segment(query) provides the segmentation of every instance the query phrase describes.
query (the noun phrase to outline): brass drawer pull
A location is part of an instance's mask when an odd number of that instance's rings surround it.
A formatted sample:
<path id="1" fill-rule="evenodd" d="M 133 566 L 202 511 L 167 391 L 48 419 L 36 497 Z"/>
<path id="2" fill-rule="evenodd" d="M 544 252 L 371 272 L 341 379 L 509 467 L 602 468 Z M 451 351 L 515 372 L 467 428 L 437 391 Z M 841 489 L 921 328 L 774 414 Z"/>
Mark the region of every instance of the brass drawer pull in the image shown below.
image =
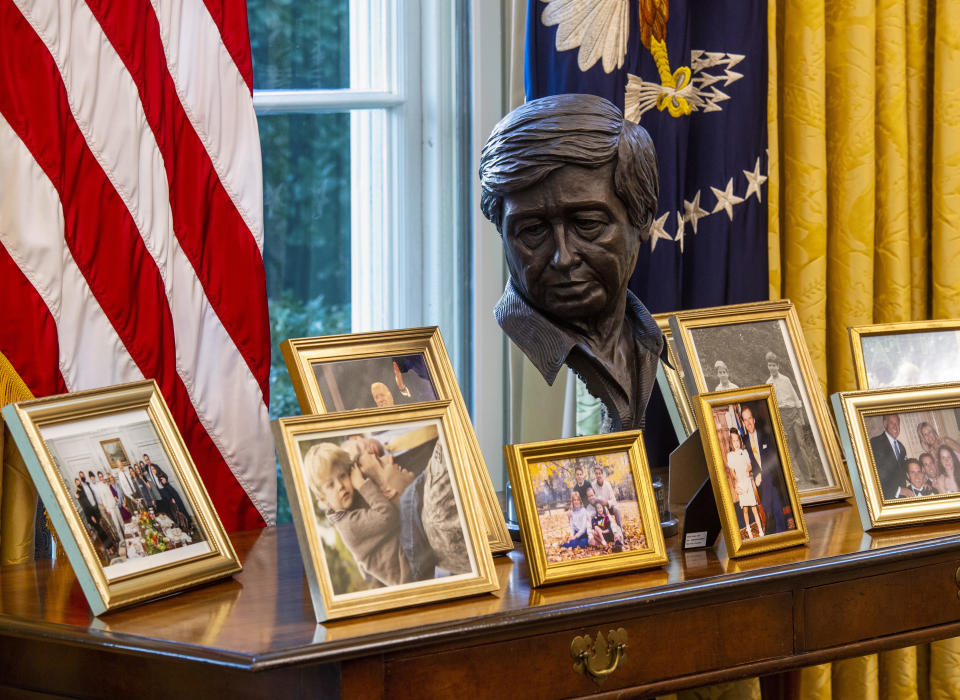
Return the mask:
<path id="1" fill-rule="evenodd" d="M 608 632 L 609 642 L 604 637 L 602 632 L 598 632 L 595 645 L 589 635 L 575 637 L 571 642 L 570 651 L 575 661 L 574 670 L 578 673 L 588 676 L 599 686 L 617 669 L 625 654 L 627 643 L 627 633 L 622 627 Z"/>

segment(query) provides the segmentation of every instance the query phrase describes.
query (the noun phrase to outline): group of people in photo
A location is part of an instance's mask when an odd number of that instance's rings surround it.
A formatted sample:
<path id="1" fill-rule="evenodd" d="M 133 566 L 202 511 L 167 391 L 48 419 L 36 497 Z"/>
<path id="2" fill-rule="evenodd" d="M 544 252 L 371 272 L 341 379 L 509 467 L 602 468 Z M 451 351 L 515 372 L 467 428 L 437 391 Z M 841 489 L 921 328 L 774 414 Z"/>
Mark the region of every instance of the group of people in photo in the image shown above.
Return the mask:
<path id="1" fill-rule="evenodd" d="M 750 405 L 758 402 L 745 402 L 737 406 L 731 406 L 715 414 L 720 443 L 726 450 L 725 460 L 728 484 L 735 507 L 743 540 L 795 529 L 796 525 L 784 480 L 784 475 L 775 437 L 765 426 L 759 425 L 755 413 L 758 407 Z"/>
<path id="2" fill-rule="evenodd" d="M 574 469 L 575 480 L 571 487 L 571 505 L 568 515 L 570 522 L 570 538 L 560 546 L 567 548 L 585 548 L 589 547 L 617 552 L 622 551 L 624 545 L 623 524 L 623 515 L 618 504 L 616 490 L 607 477 L 605 468 L 590 457 L 578 463 Z M 591 470 L 592 481 L 585 476 L 591 461 L 593 462 Z"/>
<path id="3" fill-rule="evenodd" d="M 80 470 L 75 477 L 73 496 L 95 548 L 105 565 L 144 556 L 191 543 L 201 538 L 187 505 L 162 468 L 153 462 L 148 454 L 143 454 L 143 460 L 126 465 L 116 459 L 112 469 Z"/>
<path id="4" fill-rule="evenodd" d="M 882 415 L 882 432 L 870 438 L 871 450 L 875 462 L 883 498 L 888 499 L 909 498 L 959 492 L 960 475 L 957 470 L 960 465 L 960 443 L 952 437 L 940 434 L 930 421 L 921 421 L 916 428 L 916 448 L 909 450 L 901 440 L 901 416 L 897 414 Z"/>

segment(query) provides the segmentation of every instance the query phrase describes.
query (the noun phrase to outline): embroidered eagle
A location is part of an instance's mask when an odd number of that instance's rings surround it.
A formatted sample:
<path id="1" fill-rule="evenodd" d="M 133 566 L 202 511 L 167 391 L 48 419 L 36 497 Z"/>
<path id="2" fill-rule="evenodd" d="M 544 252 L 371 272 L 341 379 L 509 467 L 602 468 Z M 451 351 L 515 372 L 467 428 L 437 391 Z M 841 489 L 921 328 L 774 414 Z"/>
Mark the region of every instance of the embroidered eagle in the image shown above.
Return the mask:
<path id="1" fill-rule="evenodd" d="M 540 18 L 544 26 L 557 26 L 556 49 L 562 51 L 578 48 L 578 68 L 584 72 L 601 60 L 604 72 L 608 73 L 623 66 L 629 37 L 631 0 L 541 0 L 547 4 Z M 685 65 L 671 72 L 666 45 L 666 27 L 669 14 L 669 0 L 639 0 L 639 21 L 641 42 L 650 52 L 655 62 L 664 91 L 657 97 L 657 109 L 666 110 L 674 117 L 691 114 L 691 105 L 684 96 L 676 94 L 691 83 L 691 69 Z"/>

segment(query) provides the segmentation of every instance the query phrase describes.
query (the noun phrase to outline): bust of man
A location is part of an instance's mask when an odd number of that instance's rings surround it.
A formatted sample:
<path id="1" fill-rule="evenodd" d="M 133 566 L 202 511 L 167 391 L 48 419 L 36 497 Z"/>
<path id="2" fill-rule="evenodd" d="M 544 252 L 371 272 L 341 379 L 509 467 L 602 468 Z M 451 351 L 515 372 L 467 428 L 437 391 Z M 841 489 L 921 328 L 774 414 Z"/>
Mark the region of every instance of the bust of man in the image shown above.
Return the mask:
<path id="1" fill-rule="evenodd" d="M 481 207 L 485 216 L 496 225 L 502 239 L 510 279 L 494 313 L 501 327 L 551 385 L 563 363 L 570 366 L 605 407 L 605 431 L 640 429 L 664 341 L 655 321 L 627 286 L 656 211 L 659 185 L 655 153 L 649 135 L 641 126 L 625 120 L 614 104 L 593 95 L 558 95 L 531 101 L 511 112 L 494 129 L 483 149 L 480 161 Z"/>

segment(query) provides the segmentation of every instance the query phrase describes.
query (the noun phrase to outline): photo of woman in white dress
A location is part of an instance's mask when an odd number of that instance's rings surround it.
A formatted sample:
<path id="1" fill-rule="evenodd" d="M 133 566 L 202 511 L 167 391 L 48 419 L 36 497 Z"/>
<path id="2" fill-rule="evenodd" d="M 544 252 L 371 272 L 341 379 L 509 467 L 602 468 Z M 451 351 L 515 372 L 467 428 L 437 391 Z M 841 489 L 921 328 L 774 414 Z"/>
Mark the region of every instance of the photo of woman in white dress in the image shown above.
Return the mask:
<path id="1" fill-rule="evenodd" d="M 758 538 L 764 535 L 762 523 L 758 514 L 756 494 L 750 472 L 751 468 L 749 457 L 743 446 L 739 431 L 735 428 L 730 428 L 731 451 L 727 455 L 727 466 L 733 473 L 739 504 L 743 510 L 743 517 L 746 528 L 746 539 L 752 538 L 753 534 L 748 512 L 752 511 L 758 530 Z"/>

